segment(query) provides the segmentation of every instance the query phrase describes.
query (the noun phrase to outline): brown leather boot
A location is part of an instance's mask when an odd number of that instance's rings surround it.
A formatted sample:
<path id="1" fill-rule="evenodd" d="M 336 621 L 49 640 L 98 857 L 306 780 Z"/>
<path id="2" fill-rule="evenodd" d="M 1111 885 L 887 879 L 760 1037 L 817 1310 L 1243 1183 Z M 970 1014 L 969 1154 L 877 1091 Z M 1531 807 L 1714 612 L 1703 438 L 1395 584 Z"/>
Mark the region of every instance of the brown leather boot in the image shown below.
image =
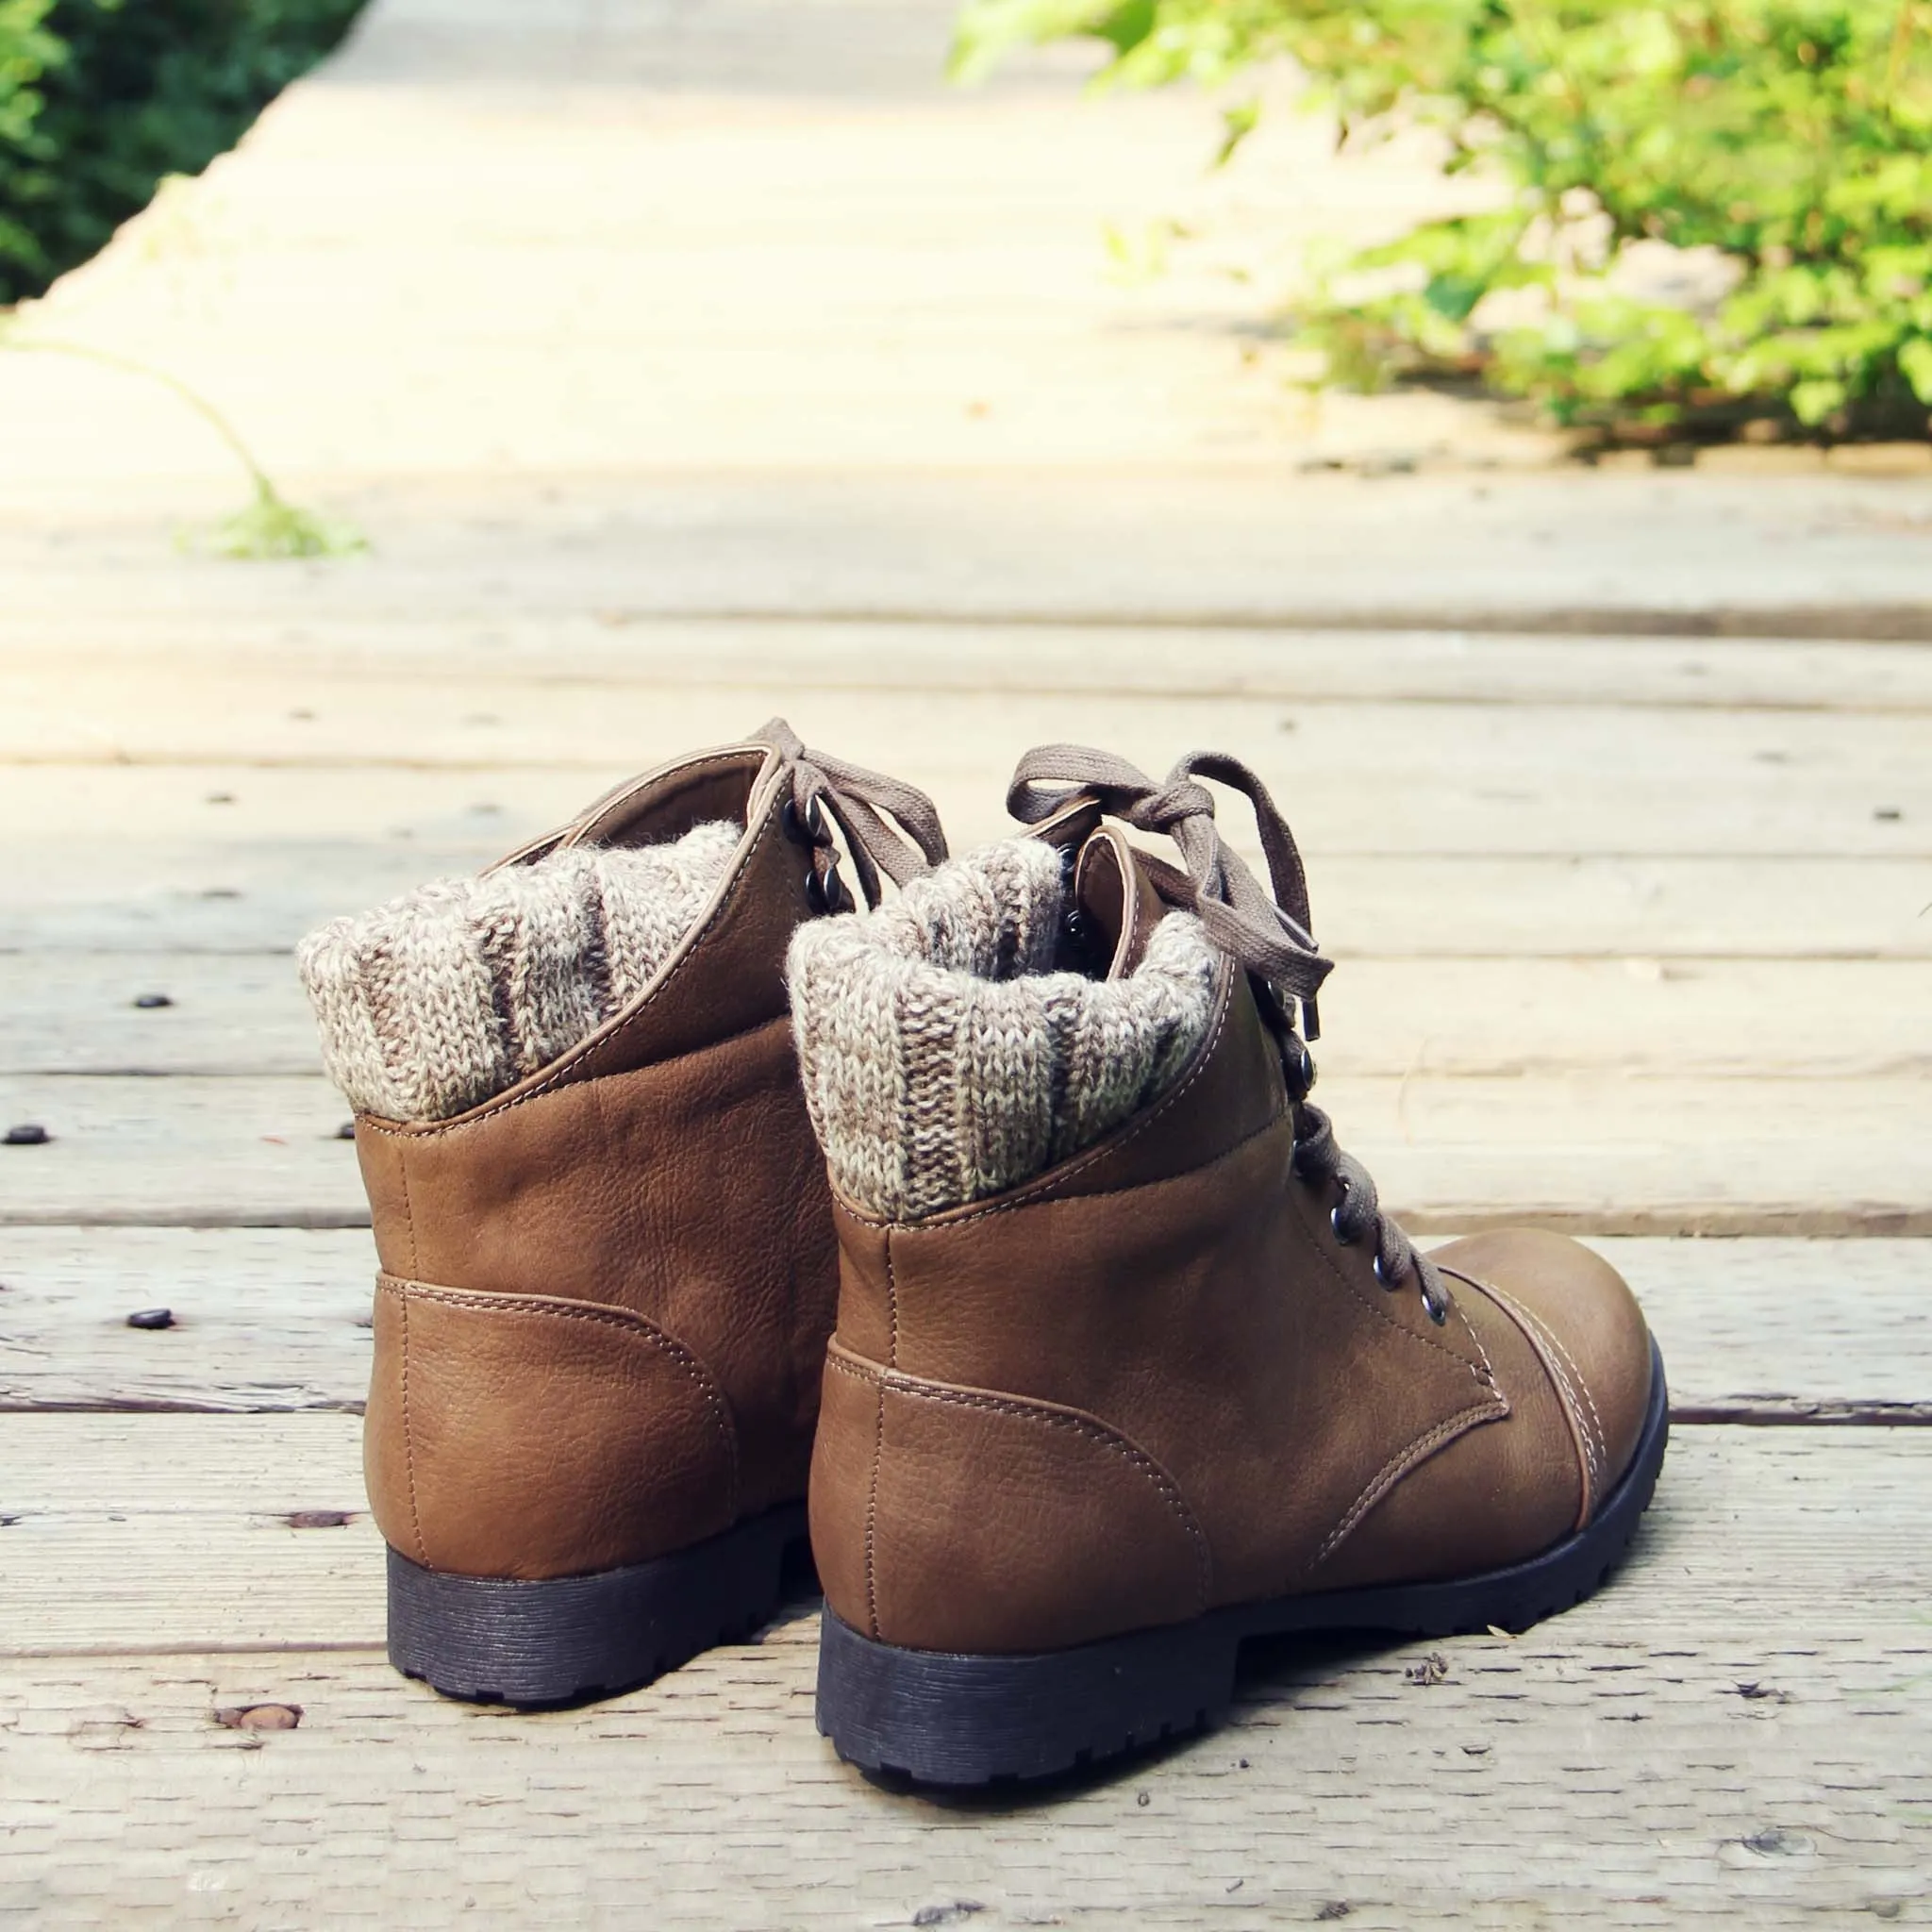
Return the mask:
<path id="1" fill-rule="evenodd" d="M 949 1785 L 1055 1773 L 1211 1722 L 1226 1710 L 1244 1639 L 1322 1629 L 1433 1635 L 1528 1624 L 1592 1591 L 1625 1551 L 1654 1488 L 1668 1433 L 1663 1371 L 1636 1301 L 1607 1263 L 1569 1239 L 1533 1231 L 1488 1232 L 1422 1255 L 1378 1207 L 1373 1183 L 1307 1099 L 1320 958 L 1294 841 L 1253 774 L 1228 758 L 1188 758 L 1160 786 L 1105 754 L 1058 746 L 1023 760 L 1009 803 L 1065 860 L 1043 869 L 1020 840 L 939 869 L 879 915 L 803 932 L 792 947 L 793 996 L 804 1078 L 835 1180 L 842 1283 L 811 1480 L 811 1538 L 825 1592 L 817 1720 L 845 1758 Z M 1238 786 L 1257 807 L 1274 898 L 1219 843 L 1200 774 Z M 1102 811 L 1177 842 L 1186 872 L 1140 854 Z M 850 991 L 884 960 L 895 1020 Z"/>
<path id="2" fill-rule="evenodd" d="M 522 868 L 577 848 L 657 848 L 704 826 L 722 870 L 649 981 L 566 1050 L 454 1118 L 404 1121 L 358 1113 L 355 1132 L 380 1260 L 364 1457 L 372 1508 L 389 1545 L 389 1654 L 399 1668 L 452 1694 L 541 1704 L 638 1684 L 764 1620 L 777 1605 L 782 1559 L 805 1536 L 803 1499 L 836 1288 L 835 1241 L 824 1175 L 798 1090 L 782 968 L 799 923 L 845 907 L 826 818 L 841 828 L 869 899 L 878 897 L 877 866 L 903 879 L 945 853 L 936 816 L 922 793 L 806 750 L 777 720 L 751 741 L 661 766 L 603 798 L 568 824 L 501 862 Z M 540 1005 L 541 967 L 522 957 L 495 979 L 499 1008 L 522 992 Z M 582 967 L 608 989 L 616 935 L 600 913 Z M 878 810 L 898 818 L 919 853 L 886 828 Z M 361 1039 L 385 1018 L 362 1000 Z M 551 985 L 564 1008 L 586 988 Z"/>

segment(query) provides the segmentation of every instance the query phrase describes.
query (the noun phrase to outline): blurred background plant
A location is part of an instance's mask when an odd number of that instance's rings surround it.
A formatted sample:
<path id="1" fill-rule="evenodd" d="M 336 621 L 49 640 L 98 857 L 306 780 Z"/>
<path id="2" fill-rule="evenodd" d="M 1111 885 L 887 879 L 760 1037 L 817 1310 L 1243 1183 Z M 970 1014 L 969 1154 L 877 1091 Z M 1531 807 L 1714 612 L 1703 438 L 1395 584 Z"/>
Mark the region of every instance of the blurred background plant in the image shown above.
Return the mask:
<path id="1" fill-rule="evenodd" d="M 363 0 L 0 0 L 0 307 L 38 293 L 59 273 L 96 253 L 119 224 L 146 204 L 164 175 L 197 172 L 237 140 L 266 102 L 338 43 Z"/>
<path id="2" fill-rule="evenodd" d="M 339 42 L 364 0 L 0 0 L 0 349 L 80 358 L 163 386 L 205 421 L 246 470 L 252 488 L 248 505 L 204 532 L 183 534 L 184 545 L 235 559 L 347 555 L 367 546 L 351 525 L 294 506 L 282 495 L 231 422 L 204 394 L 170 373 L 133 357 L 41 335 L 25 327 L 15 305 L 42 292 L 58 274 L 95 254 L 122 222 L 146 205 L 167 176 L 196 172 L 239 139 L 263 105 Z"/>
<path id="3" fill-rule="evenodd" d="M 955 75 L 975 78 L 1017 44 L 1087 35 L 1106 44 L 1100 87 L 1196 82 L 1227 92 L 1220 163 L 1237 153 L 1259 118 L 1258 69 L 1291 62 L 1307 79 L 1304 104 L 1334 114 L 1341 142 L 1367 143 L 1419 125 L 1438 129 L 1443 171 L 1487 184 L 1486 203 L 1315 268 L 1286 320 L 1300 343 L 1319 352 L 1324 382 L 1369 389 L 1403 381 L 1470 383 L 1530 401 L 1590 445 L 1720 438 L 1926 436 L 1932 398 L 1932 0 L 1692 0 L 1641 7 L 1610 0 L 968 0 L 955 46 Z M 1700 267 L 1692 295 L 1660 294 L 1637 269 L 1662 249 Z"/>

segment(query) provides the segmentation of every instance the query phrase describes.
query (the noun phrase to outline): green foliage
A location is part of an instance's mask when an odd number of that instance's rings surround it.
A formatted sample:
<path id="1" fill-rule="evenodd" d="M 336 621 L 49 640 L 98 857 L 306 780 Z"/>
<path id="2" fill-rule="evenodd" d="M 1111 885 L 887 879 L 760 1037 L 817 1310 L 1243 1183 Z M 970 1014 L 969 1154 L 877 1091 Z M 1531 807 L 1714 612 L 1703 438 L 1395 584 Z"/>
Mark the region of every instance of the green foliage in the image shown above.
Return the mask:
<path id="1" fill-rule="evenodd" d="M 165 175 L 196 172 L 237 140 L 266 102 L 339 42 L 362 0 L 0 0 L 0 306 L 37 292 L 57 274 L 95 253 L 120 223 L 145 204 Z"/>
<path id="2" fill-rule="evenodd" d="M 1354 255 L 1299 308 L 1303 339 L 1325 350 L 1330 380 L 1362 383 L 1472 375 L 1600 435 L 1708 433 L 1755 417 L 1824 435 L 1924 433 L 1932 399 L 1932 0 L 1685 0 L 1640 8 L 1619 0 L 969 0 L 956 50 L 955 72 L 970 78 L 1016 43 L 1085 33 L 1110 45 L 1103 85 L 1223 84 L 1271 58 L 1295 61 L 1353 141 L 1424 123 L 1441 130 L 1449 173 L 1479 169 L 1507 191 L 1491 211 L 1422 224 L 1391 244 Z M 1703 252 L 1724 271 L 1702 300 L 1672 302 L 1639 291 L 1630 252 L 1644 242 Z M 1252 103 L 1230 110 L 1225 155 L 1254 124 Z"/>
<path id="3" fill-rule="evenodd" d="M 31 150 L 34 123 L 44 102 L 38 86 L 48 67 L 59 58 L 59 45 L 42 26 L 51 0 L 0 0 L 0 304 L 8 299 L 8 268 L 40 260 L 42 256 L 31 227 L 14 211 L 13 181 L 21 171 L 19 158 Z"/>
<path id="4" fill-rule="evenodd" d="M 349 556 L 367 550 L 367 541 L 352 525 L 288 503 L 258 470 L 255 475 L 255 497 L 247 507 L 220 522 L 198 539 L 191 533 L 183 538 L 183 548 L 201 549 L 213 556 L 233 560 L 270 560 Z"/>

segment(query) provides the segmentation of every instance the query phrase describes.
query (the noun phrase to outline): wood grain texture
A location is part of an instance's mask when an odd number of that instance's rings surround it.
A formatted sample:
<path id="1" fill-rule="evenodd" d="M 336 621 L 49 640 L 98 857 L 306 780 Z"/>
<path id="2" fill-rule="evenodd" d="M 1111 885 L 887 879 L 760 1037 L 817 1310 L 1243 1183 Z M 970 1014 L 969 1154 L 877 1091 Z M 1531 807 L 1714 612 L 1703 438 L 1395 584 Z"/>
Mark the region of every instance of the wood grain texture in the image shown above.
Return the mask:
<path id="1" fill-rule="evenodd" d="M 0 1148 L 0 1224 L 97 1223 L 101 1224 L 363 1226 L 369 1219 L 352 1144 L 338 1138 L 349 1111 L 329 1083 L 319 1074 L 253 1079 L 65 1077 L 0 1078 L 0 1119 L 39 1124 L 52 1137 L 46 1145 Z"/>
<path id="2" fill-rule="evenodd" d="M 461 615 L 442 605 L 418 621 L 325 616 L 287 637 L 215 617 L 194 625 L 51 613 L 28 625 L 14 612 L 0 617 L 0 763 L 366 761 L 388 758 L 413 764 L 625 762 L 641 741 L 669 742 L 678 731 L 733 733 L 755 708 L 840 708 L 843 726 L 864 729 L 847 711 L 942 697 L 960 707 L 994 698 L 1015 707 L 1015 719 L 1129 713 L 1151 700 L 1177 706 L 1308 708 L 1307 729 L 1365 707 L 1409 706 L 1454 720 L 1464 706 L 1734 715 L 1766 728 L 1790 714 L 1919 717 L 1932 710 L 1932 649 L 1904 645 L 1623 638 L 1548 639 L 1478 633 L 1314 633 L 1013 624 L 631 621 L 622 610 L 573 611 L 537 625 L 521 612 Z"/>
<path id="3" fill-rule="evenodd" d="M 263 1411 L 361 1408 L 369 1377 L 375 1250 L 367 1231 L 57 1227 L 0 1230 L 0 1409 L 113 1408 Z M 158 1330 L 127 1327 L 129 1312 L 169 1308 L 174 1325 Z"/>
<path id="4" fill-rule="evenodd" d="M 375 553 L 349 564 L 241 579 L 217 560 L 184 560 L 173 540 L 183 517 L 214 517 L 233 508 L 235 479 L 170 399 L 50 363 L 13 369 L 48 389 L 75 451 L 92 465 L 89 493 L 58 489 L 43 463 L 36 495 L 0 466 L 0 569 L 22 579 L 8 611 L 20 628 L 147 612 L 185 627 L 226 624 L 271 643 L 305 643 L 322 623 L 355 616 L 408 626 L 440 611 L 462 620 L 486 645 L 508 625 L 698 619 L 709 623 L 1018 624 L 1119 629 L 1688 637 L 1717 647 L 1769 639 L 1932 641 L 1923 555 L 1923 478 L 1552 472 L 1524 475 L 1310 475 L 1224 458 L 1179 470 L 1067 461 L 1030 469 L 998 463 L 978 423 L 981 459 L 959 468 L 901 461 L 884 475 L 842 467 L 827 443 L 774 469 L 726 468 L 699 477 L 639 460 L 637 444 L 597 470 L 375 472 L 364 451 L 315 476 L 311 491 L 376 537 Z M 201 471 L 158 482 L 125 466 L 104 475 L 98 451 L 120 446 L 137 409 Z M 1330 422 L 1382 399 L 1327 398 Z M 1261 398 L 1248 391 L 1244 431 L 1261 428 Z M 92 420 L 115 436 L 91 444 L 79 425 Z"/>
<path id="5" fill-rule="evenodd" d="M 759 1646 L 711 1654 L 645 1692 L 575 1712 L 517 1715 L 441 1702 L 373 1657 L 308 1653 L 24 1662 L 0 1671 L 9 1831 L 0 1844 L 0 1905 L 37 1924 L 163 1916 L 171 1923 L 527 1924 L 533 1920 L 708 1927 L 908 1925 L 1272 1926 L 1340 1919 L 1367 1926 L 1927 1924 L 1928 1757 L 1924 1634 L 1904 1630 L 1796 1642 L 1775 1623 L 1729 1634 L 1582 1635 L 1572 1617 L 1515 1641 L 1469 1640 L 1444 1652 L 1450 1674 L 1427 1689 L 1407 1682 L 1408 1652 L 1305 1652 L 1253 1672 L 1228 1727 L 1111 1779 L 1023 1802 L 939 1805 L 874 1788 L 837 1763 L 810 1725 L 810 1619 L 779 1627 Z M 265 1701 L 301 1707 L 297 1730 L 249 1735 L 222 1728 L 212 1712 Z"/>
<path id="6" fill-rule="evenodd" d="M 8 1486 L 0 1583 L 0 1655 L 378 1643 L 382 1633 L 381 1552 L 361 1492 L 359 1420 L 352 1416 L 0 1414 Z M 1711 1424 L 1678 1429 L 1645 1535 L 1623 1585 L 1565 1620 L 1576 1631 L 1732 1634 L 1751 1620 L 1820 1636 L 1820 1604 L 1828 1594 L 1832 1635 L 1922 1628 L 1932 1574 L 1932 1429 L 1757 1428 Z M 341 1511 L 352 1519 L 341 1528 L 294 1528 L 286 1519 L 296 1511 Z"/>
<path id="7" fill-rule="evenodd" d="M 374 1245 L 363 1231 L 14 1227 L 0 1231 L 0 1409 L 115 1408 L 254 1411 L 360 1408 L 368 1381 Z M 1607 1238 L 1592 1241 L 1635 1287 L 1663 1349 L 1677 1416 L 1770 1423 L 1857 1420 L 1932 1424 L 1932 1327 L 1923 1317 L 1932 1291 L 1932 1241 L 1684 1241 Z M 164 1331 L 128 1329 L 129 1311 L 169 1307 L 176 1325 Z"/>
<path id="8" fill-rule="evenodd" d="M 1913 715 L 1487 704 L 1324 704 L 1304 723 L 1280 700 L 1084 695 L 1077 703 L 1024 692 L 847 692 L 834 702 L 795 685 L 759 691 L 577 685 L 471 694 L 445 685 L 348 685 L 331 701 L 272 678 L 228 691 L 220 679 L 82 726 L 89 760 L 0 766 L 0 807 L 20 831 L 74 834 L 111 810 L 115 793 L 143 787 L 214 837 L 244 824 L 287 835 L 316 824 L 315 800 L 334 792 L 331 829 L 443 831 L 481 801 L 557 820 L 625 773 L 747 733 L 782 708 L 805 739 L 862 763 L 900 771 L 930 790 L 949 823 L 992 828 L 1014 760 L 1034 744 L 1071 741 L 1106 745 L 1158 775 L 1185 750 L 1208 744 L 1245 758 L 1269 781 L 1311 854 L 1571 853 L 1924 857 L 1932 850 L 1932 779 L 1926 775 L 1924 719 Z M 164 742 L 176 705 L 188 714 L 158 783 L 141 770 L 143 743 Z M 250 795 L 251 808 L 214 819 L 201 802 L 214 789 Z"/>
<path id="9" fill-rule="evenodd" d="M 814 1622 L 801 1607 L 752 1644 L 713 1653 L 647 1690 L 575 1711 L 526 1716 L 441 1701 L 369 1657 L 327 1648 L 379 1642 L 380 1552 L 367 1531 L 275 1528 L 273 1511 L 333 1495 L 354 1478 L 345 1419 L 7 1418 L 0 1432 L 25 1507 L 8 1529 L 0 1740 L 7 1774 L 0 1901 L 24 1913 L 202 1912 L 312 1923 L 408 1910 L 412 1921 L 525 1922 L 531 1909 L 646 1923 L 710 1925 L 897 1924 L 971 1899 L 975 1924 L 1281 1924 L 1341 1899 L 1366 1924 L 1680 1924 L 1727 1916 L 1775 1926 L 1869 1912 L 1923 1924 L 1932 1847 L 1932 1635 L 1925 1623 L 1932 1437 L 1916 1431 L 1690 1429 L 1674 1443 L 1657 1500 L 1627 1569 L 1593 1601 L 1527 1634 L 1392 1647 L 1322 1643 L 1262 1647 L 1229 1727 L 1098 1781 L 1014 1801 L 942 1805 L 874 1788 L 834 1762 L 809 1725 Z M 214 1723 L 216 1709 L 261 1702 L 301 1706 L 299 1729 L 250 1736 Z M 1445 1668 L 1439 1683 L 1411 1682 L 1407 1667 L 1431 1651 Z M 96 1585 L 76 1604 L 71 1579 L 81 1563 Z M 236 1654 L 270 1630 L 273 1654 Z"/>
<path id="10" fill-rule="evenodd" d="M 1423 1058 L 1408 1075 L 1326 1076 L 1320 1091 L 1344 1145 L 1368 1164 L 1387 1203 L 1416 1232 L 1474 1228 L 1522 1219 L 1601 1234 L 1919 1234 L 1932 1231 L 1924 1149 L 1932 1142 L 1932 1088 L 1923 1079 L 1628 1077 L 1612 1069 L 1513 1077 L 1440 1075 Z M 0 1075 L 0 1121 L 39 1124 L 52 1137 L 48 1145 L 0 1148 L 0 1225 L 362 1226 L 368 1213 L 351 1145 L 337 1137 L 347 1111 L 323 1076 L 162 1077 Z"/>
<path id="11" fill-rule="evenodd" d="M 114 727 L 135 728 L 178 758 L 199 730 L 232 752 L 236 735 L 220 718 L 192 721 L 171 678 L 236 690 L 259 721 L 279 731 L 293 705 L 315 710 L 324 737 L 340 728 L 345 690 L 378 687 L 408 706 L 407 685 L 436 685 L 459 667 L 479 711 L 510 695 L 558 707 L 572 686 L 591 686 L 625 705 L 638 689 L 787 694 L 786 703 L 857 693 L 1024 693 L 1076 704 L 1095 695 L 1257 700 L 1312 706 L 1386 702 L 1918 713 L 1932 709 L 1932 649 L 1906 644 L 1674 636 L 1540 636 L 1488 632 L 1196 628 L 1160 621 L 1092 625 L 959 620 L 832 622 L 793 611 L 764 619 L 656 619 L 575 596 L 541 611 L 482 602 L 455 580 L 431 597 L 383 583 L 398 567 L 385 553 L 355 575 L 310 582 L 298 608 L 284 608 L 272 582 L 242 614 L 215 595 L 133 615 L 111 599 L 39 601 L 32 580 L 0 615 L 0 688 L 10 703 L 0 755 L 45 761 L 125 748 Z M 160 700 L 159 717 L 139 718 L 129 693 Z"/>

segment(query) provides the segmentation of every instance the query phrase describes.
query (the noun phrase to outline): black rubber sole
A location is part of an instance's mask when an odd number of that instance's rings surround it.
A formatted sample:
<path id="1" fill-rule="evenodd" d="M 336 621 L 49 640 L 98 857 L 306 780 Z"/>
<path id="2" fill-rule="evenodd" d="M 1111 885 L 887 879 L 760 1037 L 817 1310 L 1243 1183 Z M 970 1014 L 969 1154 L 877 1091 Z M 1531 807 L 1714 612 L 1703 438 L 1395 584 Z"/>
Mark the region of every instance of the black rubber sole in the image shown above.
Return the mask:
<path id="1" fill-rule="evenodd" d="M 784 1597 L 788 1556 L 805 1545 L 808 1534 L 805 1505 L 788 1504 L 702 1543 L 647 1562 L 595 1574 L 539 1581 L 463 1576 L 426 1570 L 390 1547 L 388 1554 L 388 1650 L 394 1667 L 452 1697 L 529 1706 L 569 1703 L 641 1686 L 715 1644 L 740 1640 L 772 1618 Z"/>
<path id="2" fill-rule="evenodd" d="M 1518 1632 L 1593 1592 L 1625 1554 L 1653 1494 L 1668 1439 L 1668 1399 L 1661 1359 L 1655 1356 L 1651 1403 L 1633 1463 L 1588 1527 L 1532 1560 L 1453 1581 L 1291 1596 L 1214 1611 L 1192 1621 L 1058 1652 L 1022 1656 L 958 1655 L 904 1649 L 866 1639 L 825 1609 L 822 1627 L 816 1722 L 841 1757 L 865 1770 L 922 1783 L 955 1787 L 1054 1776 L 1219 1723 L 1232 1702 L 1241 1646 L 1247 1639 L 1349 1631 L 1439 1637 L 1496 1627 Z"/>

